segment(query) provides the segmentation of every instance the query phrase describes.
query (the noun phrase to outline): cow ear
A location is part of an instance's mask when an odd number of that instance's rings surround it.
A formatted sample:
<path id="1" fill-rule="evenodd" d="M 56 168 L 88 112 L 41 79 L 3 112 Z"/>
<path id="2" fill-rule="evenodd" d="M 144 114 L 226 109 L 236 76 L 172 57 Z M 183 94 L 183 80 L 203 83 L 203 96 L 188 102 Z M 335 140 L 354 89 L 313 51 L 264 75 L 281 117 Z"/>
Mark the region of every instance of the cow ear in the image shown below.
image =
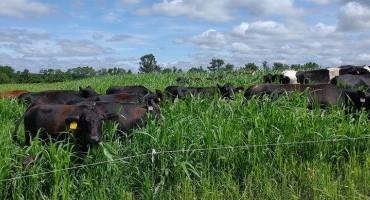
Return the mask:
<path id="1" fill-rule="evenodd" d="M 77 129 L 79 125 L 78 125 L 80 120 L 80 116 L 68 116 L 65 121 L 66 125 L 67 125 L 68 129 L 72 130 L 76 130 Z"/>
<path id="2" fill-rule="evenodd" d="M 366 94 L 362 91 L 357 91 L 357 94 L 359 99 L 361 103 L 365 103 L 366 99 Z"/>

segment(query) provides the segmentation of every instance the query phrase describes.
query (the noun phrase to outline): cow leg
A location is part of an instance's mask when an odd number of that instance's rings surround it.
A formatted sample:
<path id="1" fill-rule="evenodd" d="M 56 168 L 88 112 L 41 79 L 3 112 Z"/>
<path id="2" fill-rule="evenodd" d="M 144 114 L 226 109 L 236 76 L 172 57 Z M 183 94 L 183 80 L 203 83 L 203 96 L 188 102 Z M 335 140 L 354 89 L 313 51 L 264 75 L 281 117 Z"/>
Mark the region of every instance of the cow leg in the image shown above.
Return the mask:
<path id="1" fill-rule="evenodd" d="M 25 146 L 30 146 L 31 144 L 31 137 L 32 139 L 31 135 L 32 133 L 31 132 L 26 130 L 25 133 Z"/>

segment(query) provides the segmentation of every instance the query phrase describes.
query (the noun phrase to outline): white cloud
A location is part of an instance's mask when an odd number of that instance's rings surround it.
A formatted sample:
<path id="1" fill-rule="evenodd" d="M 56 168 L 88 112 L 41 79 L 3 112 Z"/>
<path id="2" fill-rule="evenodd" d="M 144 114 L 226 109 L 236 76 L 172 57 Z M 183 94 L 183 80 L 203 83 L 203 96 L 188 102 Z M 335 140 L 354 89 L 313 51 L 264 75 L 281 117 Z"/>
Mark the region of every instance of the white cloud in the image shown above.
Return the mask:
<path id="1" fill-rule="evenodd" d="M 110 50 L 94 43 L 87 40 L 80 40 L 76 41 L 70 40 L 64 40 L 57 42 L 60 47 L 62 51 L 62 55 L 67 56 L 94 56 L 109 53 Z"/>
<path id="2" fill-rule="evenodd" d="M 122 3 L 127 4 L 137 4 L 141 2 L 143 0 L 121 0 Z"/>
<path id="3" fill-rule="evenodd" d="M 122 14 L 126 11 L 122 10 L 114 10 L 109 12 L 104 15 L 103 16 L 103 21 L 110 23 L 119 23 L 123 21 L 122 16 Z"/>
<path id="4" fill-rule="evenodd" d="M 368 53 L 363 53 L 359 55 L 359 59 L 362 61 L 366 61 L 369 62 L 370 60 L 370 52 Z"/>
<path id="5" fill-rule="evenodd" d="M 370 30 L 370 8 L 357 2 L 352 1 L 354 2 L 349 2 L 347 3 L 339 9 L 338 26 L 339 29 L 343 31 L 352 31 L 361 30 L 365 31 L 366 30 Z"/>
<path id="6" fill-rule="evenodd" d="M 233 42 L 231 47 L 233 52 L 244 54 L 252 53 L 251 50 L 252 52 L 252 48 L 251 48 L 247 45 L 243 43 L 237 42 L 234 43 Z"/>
<path id="7" fill-rule="evenodd" d="M 195 36 L 190 39 L 191 42 L 198 45 L 203 48 L 215 49 L 223 47 L 226 43 L 226 39 L 224 35 L 221 33 L 213 29 L 210 29 L 200 34 Z"/>
<path id="8" fill-rule="evenodd" d="M 293 0 L 278 0 L 280 1 L 272 0 L 219 0 L 215 1 L 193 0 L 164 0 L 161 2 L 152 4 L 152 6 L 138 9 L 136 13 L 143 15 L 149 15 L 154 13 L 158 13 L 170 16 L 186 16 L 190 18 L 198 18 L 210 21 L 220 21 L 218 22 L 228 21 L 234 19 L 234 15 L 237 10 L 247 11 L 252 14 L 257 16 L 266 15 L 273 15 L 292 16 L 301 14 L 304 10 L 294 7 Z"/>
<path id="9" fill-rule="evenodd" d="M 222 48 L 226 54 L 227 61 L 241 66 L 244 62 L 253 62 L 260 63 L 265 60 L 271 63 L 279 61 L 284 61 L 289 64 L 304 63 L 310 61 L 318 62 L 324 66 L 335 66 L 341 64 L 363 64 L 370 63 L 370 39 L 370 32 L 360 34 L 357 32 L 338 32 L 335 25 L 318 22 L 312 26 L 302 23 L 298 24 L 295 22 L 293 23 L 277 21 L 252 21 L 248 22 L 243 22 L 227 31 L 223 32 L 223 44 Z M 204 52 L 204 44 L 191 42 L 199 46 L 199 52 Z M 207 31 L 200 35 L 207 35 Z M 187 40 L 182 41 L 187 42 Z"/>
<path id="10" fill-rule="evenodd" d="M 0 3 L 0 16 L 16 17 L 21 18 L 28 16 L 37 15 L 43 15 L 47 14 L 52 10 L 51 7 L 43 3 L 36 2 L 31 0 L 1 0 Z"/>
<path id="11" fill-rule="evenodd" d="M 336 30 L 336 26 L 328 25 L 324 24 L 320 22 L 318 23 L 310 30 L 317 34 L 324 35 L 328 35 L 334 33 Z"/>
<path id="12" fill-rule="evenodd" d="M 245 22 L 242 22 L 241 24 L 233 28 L 232 33 L 239 36 L 244 36 L 249 28 L 249 23 Z"/>
<path id="13" fill-rule="evenodd" d="M 336 0 L 306 0 L 306 1 L 315 3 L 321 5 L 329 4 L 331 2 Z"/>
<path id="14" fill-rule="evenodd" d="M 238 36 L 243 37 L 249 36 L 251 34 L 270 35 L 283 34 L 288 32 L 288 31 L 284 24 L 278 22 L 272 21 L 258 21 L 250 23 L 244 22 L 243 22 L 239 25 L 233 28 L 232 33 Z"/>
<path id="15" fill-rule="evenodd" d="M 139 44 L 143 44 L 143 38 L 142 38 L 138 36 L 129 34 L 121 33 L 122 34 L 117 34 L 112 36 L 105 41 L 110 42 L 123 42 Z"/>

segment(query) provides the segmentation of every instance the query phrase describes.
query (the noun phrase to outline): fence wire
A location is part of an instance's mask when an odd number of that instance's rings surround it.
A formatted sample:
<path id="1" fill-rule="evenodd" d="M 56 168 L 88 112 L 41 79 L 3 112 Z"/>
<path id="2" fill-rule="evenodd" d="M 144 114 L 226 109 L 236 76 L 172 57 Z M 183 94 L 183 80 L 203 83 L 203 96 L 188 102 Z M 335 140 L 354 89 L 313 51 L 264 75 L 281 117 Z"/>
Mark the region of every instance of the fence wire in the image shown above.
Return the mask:
<path id="1" fill-rule="evenodd" d="M 337 142 L 366 140 L 370 138 L 370 136 L 365 136 L 363 137 L 355 137 L 357 138 L 348 137 L 331 139 L 319 140 L 302 141 L 290 142 L 274 143 L 260 144 L 250 144 L 239 146 L 224 146 L 205 148 L 184 149 L 174 150 L 169 150 L 157 151 L 154 149 L 151 150 L 151 152 L 130 156 L 123 157 L 110 160 L 102 161 L 88 164 L 80 165 L 75 166 L 61 169 L 53 170 L 37 173 L 20 176 L 13 177 L 11 178 L 1 179 L 0 182 L 11 181 L 30 177 L 34 177 L 43 175 L 56 173 L 58 172 L 67 171 L 84 168 L 98 166 L 98 165 L 109 164 L 127 160 L 134 158 L 150 156 L 153 164 L 156 156 L 159 155 L 179 153 L 194 152 L 212 151 L 225 150 L 246 149 L 262 147 L 281 146 L 289 146 L 311 144 Z"/>

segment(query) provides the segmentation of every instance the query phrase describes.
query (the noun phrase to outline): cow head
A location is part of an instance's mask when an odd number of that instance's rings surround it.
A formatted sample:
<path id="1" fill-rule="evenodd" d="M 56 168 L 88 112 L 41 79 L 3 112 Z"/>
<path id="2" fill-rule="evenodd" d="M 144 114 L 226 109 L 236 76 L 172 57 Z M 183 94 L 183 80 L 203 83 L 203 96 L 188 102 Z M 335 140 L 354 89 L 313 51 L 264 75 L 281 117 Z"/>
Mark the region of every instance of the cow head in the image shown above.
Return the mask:
<path id="1" fill-rule="evenodd" d="M 370 95 L 365 93 L 366 92 L 360 91 L 355 91 L 347 89 L 344 91 L 349 101 L 350 100 L 352 102 L 355 107 L 355 108 L 360 110 L 363 106 L 366 110 L 370 110 Z"/>
<path id="2" fill-rule="evenodd" d="M 164 96 L 162 92 L 163 91 L 161 91 L 157 89 L 156 89 L 154 94 L 156 97 L 158 102 L 156 103 L 159 103 L 163 101 L 164 100 Z"/>
<path id="3" fill-rule="evenodd" d="M 218 84 L 217 85 L 218 88 L 220 92 L 222 97 L 224 98 L 233 99 L 235 98 L 234 87 L 232 84 L 228 83 L 227 83 L 222 86 Z"/>
<path id="4" fill-rule="evenodd" d="M 91 86 L 87 86 L 86 88 L 79 87 L 79 95 L 84 98 L 92 97 L 95 96 L 99 95 Z"/>
<path id="5" fill-rule="evenodd" d="M 307 77 L 306 77 L 304 73 L 297 73 L 297 82 L 300 84 L 308 84 L 310 83 L 310 79 Z"/>
<path id="6" fill-rule="evenodd" d="M 73 132 L 79 143 L 84 144 L 95 144 L 100 143 L 101 139 L 101 126 L 103 119 L 105 119 L 104 113 L 95 107 L 95 105 L 80 105 L 76 107 L 76 111 L 72 113 L 66 118 L 65 122 L 69 130 Z"/>
<path id="7" fill-rule="evenodd" d="M 272 83 L 276 81 L 278 77 L 278 75 L 274 74 L 274 75 L 270 73 L 268 74 L 264 76 L 263 75 L 263 79 L 264 83 Z"/>
<path id="8" fill-rule="evenodd" d="M 149 113 L 153 114 L 154 118 L 158 119 L 160 116 L 160 108 L 158 104 L 159 103 L 157 95 L 153 94 L 146 94 L 148 95 L 144 96 L 144 100 L 145 102 Z"/>
<path id="9" fill-rule="evenodd" d="M 279 75 L 279 82 L 282 84 L 289 84 L 290 82 L 290 78 L 284 75 Z"/>
<path id="10" fill-rule="evenodd" d="M 355 66 L 351 66 L 351 67 L 342 68 L 341 70 L 341 74 L 348 74 L 357 75 L 368 74 L 370 73 L 366 68 L 362 67 Z"/>

